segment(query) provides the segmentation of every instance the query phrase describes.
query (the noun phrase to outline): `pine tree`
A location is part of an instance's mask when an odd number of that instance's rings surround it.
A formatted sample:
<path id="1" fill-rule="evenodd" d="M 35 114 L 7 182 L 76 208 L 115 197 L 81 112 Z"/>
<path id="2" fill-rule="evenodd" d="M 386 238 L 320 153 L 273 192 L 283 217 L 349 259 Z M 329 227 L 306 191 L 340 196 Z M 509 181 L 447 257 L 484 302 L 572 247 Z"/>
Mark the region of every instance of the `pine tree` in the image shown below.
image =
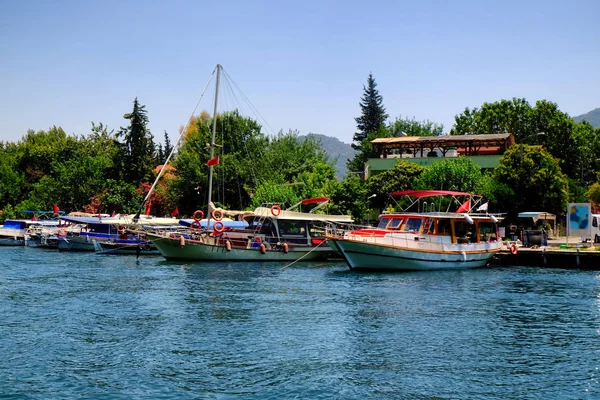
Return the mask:
<path id="1" fill-rule="evenodd" d="M 151 175 L 153 167 L 155 147 L 151 133 L 147 128 L 148 120 L 147 113 L 144 106 L 139 104 L 137 96 L 134 101 L 133 112 L 124 115 L 124 118 L 130 120 L 130 125 L 126 128 L 121 127 L 117 137 L 124 137 L 125 143 L 123 144 L 124 150 L 124 180 L 137 186 L 142 183 L 147 181 Z"/>
<path id="2" fill-rule="evenodd" d="M 168 134 L 167 133 L 165 129 L 164 134 L 164 158 L 163 163 L 170 154 L 173 149 L 173 148 L 171 145 Z"/>
<path id="3" fill-rule="evenodd" d="M 377 85 L 373 76 L 370 72 L 367 83 L 367 87 L 363 86 L 364 93 L 361 99 L 360 105 L 362 113 L 360 117 L 355 118 L 359 131 L 354 134 L 352 146 L 355 150 L 362 150 L 361 143 L 368 138 L 369 134 L 377 132 L 383 127 L 388 116 L 384 107 L 382 97 L 376 88 Z"/>

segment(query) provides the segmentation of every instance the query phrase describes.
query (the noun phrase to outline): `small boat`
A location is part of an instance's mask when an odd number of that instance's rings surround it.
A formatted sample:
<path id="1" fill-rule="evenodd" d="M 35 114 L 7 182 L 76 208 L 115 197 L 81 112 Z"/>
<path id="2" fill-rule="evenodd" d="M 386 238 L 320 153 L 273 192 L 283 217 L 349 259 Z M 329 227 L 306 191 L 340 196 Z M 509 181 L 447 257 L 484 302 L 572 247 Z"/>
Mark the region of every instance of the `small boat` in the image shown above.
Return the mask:
<path id="1" fill-rule="evenodd" d="M 130 240 L 122 240 L 118 239 L 113 241 L 106 241 L 92 240 L 95 250 L 97 254 L 126 255 L 160 255 L 160 254 L 156 247 L 151 242 L 142 239 L 136 242 Z"/>
<path id="2" fill-rule="evenodd" d="M 409 196 L 416 199 L 409 207 L 419 204 L 419 200 L 426 197 L 449 196 L 461 205 L 456 212 L 441 212 L 433 210 L 434 200 L 429 211 L 425 210 L 413 212 L 384 213 L 380 217 L 378 226 L 352 230 L 341 235 L 332 234 L 327 236 L 328 244 L 340 253 L 351 269 L 395 270 L 399 271 L 418 270 L 436 270 L 484 267 L 502 247 L 502 242 L 499 237 L 497 222 L 502 217 L 484 213 L 478 214 L 470 212 L 482 197 L 462 192 L 426 190 L 419 191 L 411 190 L 392 193 L 396 196 Z M 465 196 L 469 199 L 461 204 L 458 199 Z"/>
<path id="3" fill-rule="evenodd" d="M 32 229 L 40 229 L 58 226 L 58 220 L 16 219 L 9 219 L 5 221 L 3 226 L 0 226 L 0 246 L 25 246 L 28 238 L 28 231 Z"/>
<path id="4" fill-rule="evenodd" d="M 213 211 L 212 215 L 215 222 L 212 229 L 192 228 L 190 235 L 176 234 L 161 235 L 149 232 L 147 235 L 166 259 L 201 261 L 273 261 L 320 260 L 330 258 L 337 253 L 326 245 L 324 236 L 327 228 L 335 224 L 352 224 L 351 216 L 341 215 L 332 215 L 293 211 L 301 204 L 319 204 L 310 211 L 314 210 L 329 202 L 328 198 L 317 198 L 306 199 L 284 211 L 278 204 L 267 207 L 259 207 L 245 215 L 244 220 L 247 224 L 246 228 L 229 227 L 221 222 L 223 212 L 219 210 Z"/>
<path id="5" fill-rule="evenodd" d="M 160 218 L 149 216 L 143 216 L 134 222 L 134 215 L 127 215 L 111 217 L 107 216 L 76 216 L 69 215 L 65 216 L 61 216 L 61 220 L 71 224 L 69 228 L 64 228 L 58 231 L 58 247 L 59 251 L 98 251 L 93 241 L 100 242 L 118 242 L 122 245 L 128 244 L 137 246 L 142 242 L 147 242 L 139 236 L 144 234 L 146 229 L 155 226 L 166 226 L 177 225 L 178 220 L 174 218 Z"/>

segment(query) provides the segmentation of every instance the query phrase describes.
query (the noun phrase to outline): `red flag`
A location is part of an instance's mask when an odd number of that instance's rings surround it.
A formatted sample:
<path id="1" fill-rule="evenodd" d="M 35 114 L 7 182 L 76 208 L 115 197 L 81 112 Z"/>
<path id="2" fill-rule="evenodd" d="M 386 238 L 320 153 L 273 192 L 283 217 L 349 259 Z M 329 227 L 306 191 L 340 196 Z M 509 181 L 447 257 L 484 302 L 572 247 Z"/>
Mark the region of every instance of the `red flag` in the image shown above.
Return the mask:
<path id="1" fill-rule="evenodd" d="M 116 211 L 113 211 L 113 212 L 111 216 L 112 217 L 114 217 L 116 215 Z"/>
<path id="2" fill-rule="evenodd" d="M 171 214 L 172 217 L 176 217 L 179 213 L 178 208 L 177 206 L 176 208 Z"/>
<path id="3" fill-rule="evenodd" d="M 206 166 L 213 166 L 219 164 L 219 158 L 218 156 L 208 160 L 206 164 L 208 165 Z"/>
<path id="4" fill-rule="evenodd" d="M 34 214 L 31 220 L 34 221 L 38 220 L 37 219 L 35 215 L 36 214 Z"/>
<path id="5" fill-rule="evenodd" d="M 458 208 L 457 213 L 468 213 L 471 208 L 471 200 L 469 199 L 465 202 Z"/>
<path id="6" fill-rule="evenodd" d="M 54 208 L 53 211 L 55 214 L 59 213 L 60 209 L 59 208 L 56 204 L 54 204 Z"/>

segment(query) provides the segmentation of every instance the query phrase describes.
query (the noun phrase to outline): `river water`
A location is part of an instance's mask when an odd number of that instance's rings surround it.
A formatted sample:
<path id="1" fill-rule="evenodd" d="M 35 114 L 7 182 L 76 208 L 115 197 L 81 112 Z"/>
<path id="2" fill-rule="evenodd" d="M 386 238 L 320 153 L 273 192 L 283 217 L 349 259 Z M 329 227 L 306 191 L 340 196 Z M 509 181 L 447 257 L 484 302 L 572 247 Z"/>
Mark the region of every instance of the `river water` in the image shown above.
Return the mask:
<path id="1" fill-rule="evenodd" d="M 156 257 L 107 256 L 85 253 L 59 253 L 30 248 L 0 248 L 0 399 L 384 399 L 519 399 L 600 398 L 600 312 L 600 272 L 512 267 L 454 271 L 406 273 L 358 273 L 349 271 L 343 262 L 280 264 L 242 263 L 175 263 Z"/>

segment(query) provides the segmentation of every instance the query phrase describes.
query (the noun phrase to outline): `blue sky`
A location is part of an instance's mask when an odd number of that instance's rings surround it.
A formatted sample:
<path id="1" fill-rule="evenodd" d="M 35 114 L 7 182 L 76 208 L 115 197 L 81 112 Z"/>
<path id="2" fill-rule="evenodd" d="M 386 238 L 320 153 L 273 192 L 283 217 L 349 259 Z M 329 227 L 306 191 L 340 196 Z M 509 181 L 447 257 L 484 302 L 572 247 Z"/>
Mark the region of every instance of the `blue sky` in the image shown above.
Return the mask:
<path id="1" fill-rule="evenodd" d="M 390 118 L 410 117 L 444 124 L 445 133 L 451 128 L 456 114 L 483 103 L 524 96 L 531 104 L 542 98 L 555 102 L 572 117 L 600 107 L 600 28 L 597 22 L 600 12 L 600 0 L 549 1 L 325 1 L 83 1 L 3 1 L 0 8 L 0 141 L 19 141 L 28 129 L 41 130 L 56 125 L 71 134 L 89 134 L 92 121 L 117 129 L 128 122 L 121 117 L 131 110 L 134 97 L 147 107 L 152 134 L 161 141 L 165 129 L 175 141 L 180 127 L 186 122 L 216 64 L 220 63 L 261 115 L 268 133 L 298 129 L 300 134 L 315 133 L 334 136 L 349 144 L 356 129 L 354 118 L 360 115 L 359 103 L 369 72 L 373 73 Z M 212 110 L 210 102 L 203 100 L 200 109 Z"/>

